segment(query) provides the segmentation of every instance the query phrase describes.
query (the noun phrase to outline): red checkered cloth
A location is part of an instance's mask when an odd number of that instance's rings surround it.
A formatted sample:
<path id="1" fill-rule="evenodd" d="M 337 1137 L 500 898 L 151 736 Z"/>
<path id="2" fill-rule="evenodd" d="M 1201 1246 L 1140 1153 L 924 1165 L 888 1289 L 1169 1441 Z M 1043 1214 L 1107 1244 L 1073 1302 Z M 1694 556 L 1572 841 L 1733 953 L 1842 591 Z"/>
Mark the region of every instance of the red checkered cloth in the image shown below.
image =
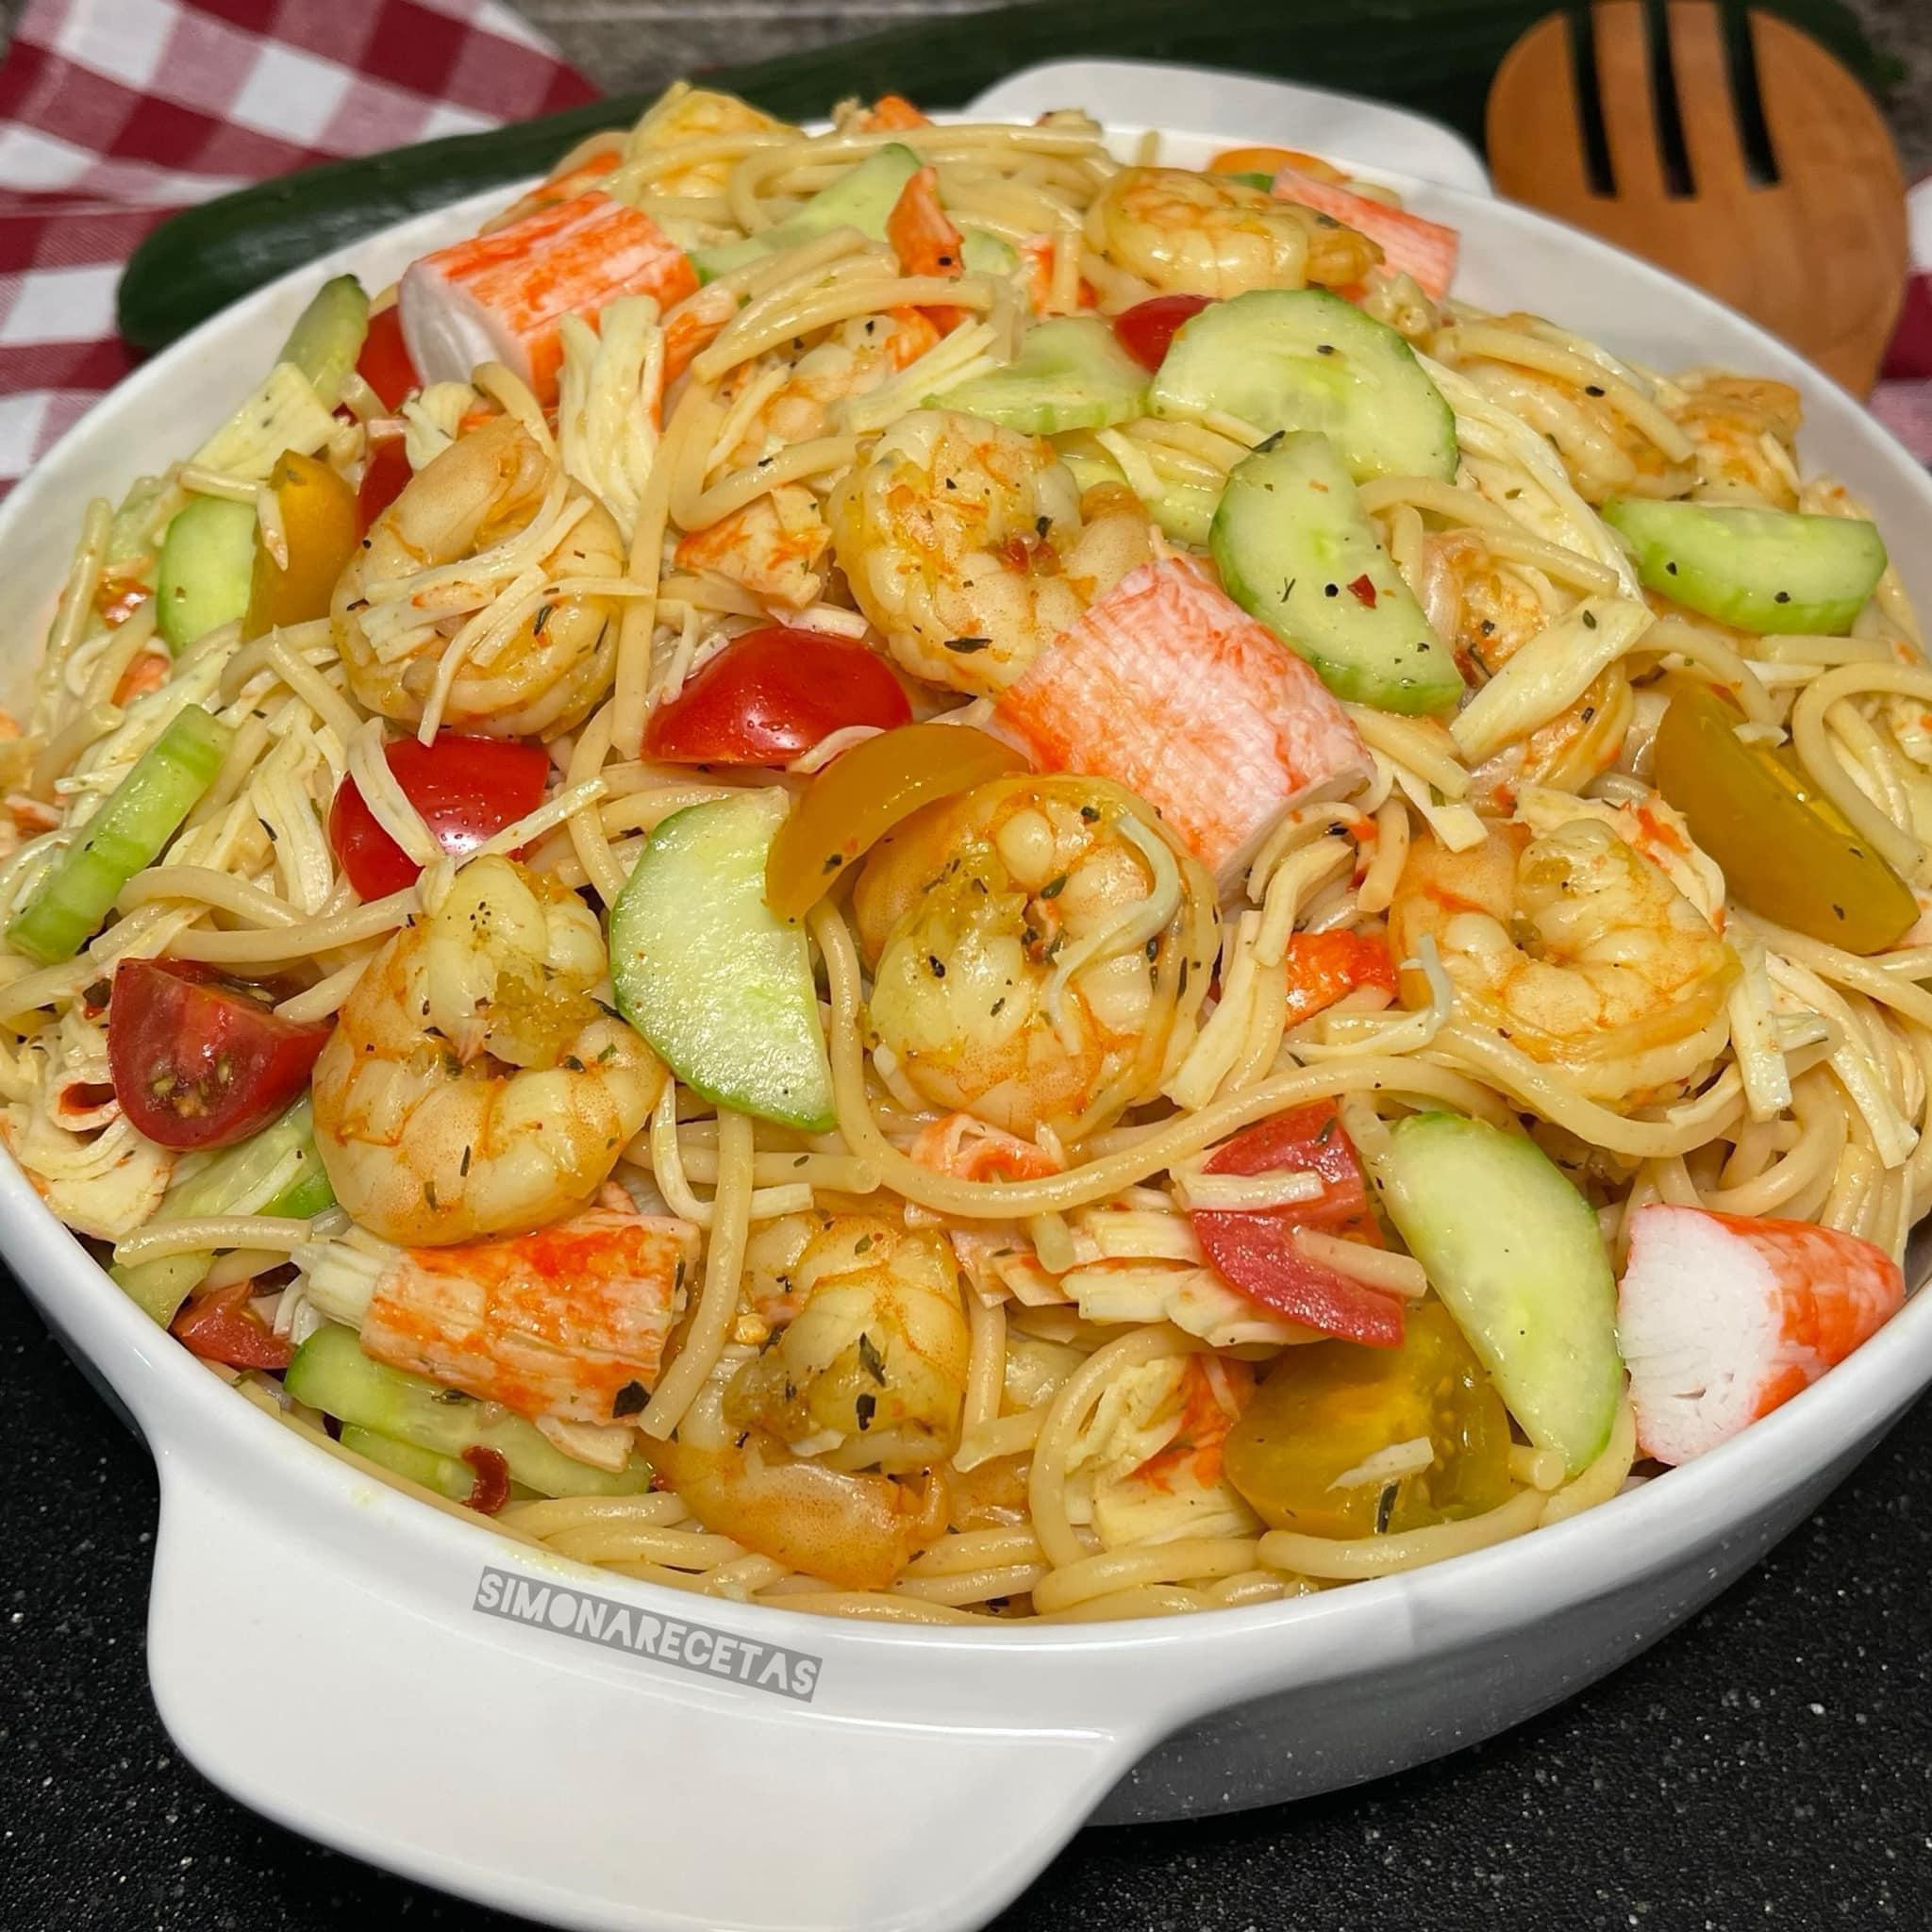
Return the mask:
<path id="1" fill-rule="evenodd" d="M 0 72 L 0 494 L 137 359 L 113 328 L 114 290 L 124 261 L 142 237 L 172 209 L 303 165 L 532 117 L 592 98 L 597 92 L 516 14 L 494 0 L 29 0 Z"/>

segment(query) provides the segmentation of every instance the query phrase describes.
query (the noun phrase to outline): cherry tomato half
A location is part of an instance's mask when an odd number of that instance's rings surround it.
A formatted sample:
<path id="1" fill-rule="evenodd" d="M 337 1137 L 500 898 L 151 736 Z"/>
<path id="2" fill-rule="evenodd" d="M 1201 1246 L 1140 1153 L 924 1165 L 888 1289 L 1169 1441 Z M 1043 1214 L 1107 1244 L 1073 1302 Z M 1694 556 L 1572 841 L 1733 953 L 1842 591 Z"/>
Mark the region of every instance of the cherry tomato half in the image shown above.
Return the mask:
<path id="1" fill-rule="evenodd" d="M 401 329 L 399 305 L 393 303 L 370 316 L 356 369 L 390 411 L 394 412 L 408 394 L 421 386 L 421 379 L 407 347 Z"/>
<path id="2" fill-rule="evenodd" d="M 365 537 L 378 517 L 393 503 L 413 477 L 403 439 L 397 437 L 373 442 L 357 496 L 357 537 Z"/>
<path id="3" fill-rule="evenodd" d="M 244 1280 L 190 1300 L 175 1317 L 171 1331 L 194 1356 L 237 1369 L 285 1370 L 292 1359 L 293 1346 L 287 1337 L 276 1335 L 250 1307 L 252 1284 Z"/>
<path id="4" fill-rule="evenodd" d="M 1152 297 L 1113 317 L 1112 327 L 1121 345 L 1148 370 L 1158 372 L 1179 327 L 1214 301 L 1212 297 L 1189 292 Z"/>
<path id="5" fill-rule="evenodd" d="M 676 763 L 774 765 L 788 763 L 840 728 L 862 724 L 887 730 L 910 723 L 912 713 L 904 690 L 883 659 L 861 644 L 820 632 L 776 625 L 751 630 L 733 640 L 699 668 L 672 701 L 657 709 L 645 729 L 645 757 Z"/>
<path id="6" fill-rule="evenodd" d="M 541 746 L 443 732 L 425 747 L 413 738 L 391 741 L 384 754 L 392 774 L 446 853 L 461 857 L 541 803 L 550 762 Z M 330 808 L 329 833 L 332 848 L 358 895 L 366 902 L 404 890 L 415 882 L 421 870 L 383 830 L 352 779 L 344 778 Z"/>
<path id="7" fill-rule="evenodd" d="M 127 1120 L 149 1140 L 176 1150 L 223 1147 L 244 1140 L 273 1121 L 307 1085 L 314 1063 L 332 1029 L 332 1023 L 295 1024 L 275 1015 L 273 992 L 231 979 L 198 962 L 129 958 L 116 969 L 108 1018 L 108 1060 L 115 1094 Z"/>
<path id="8" fill-rule="evenodd" d="M 1324 1194 L 1312 1202 L 1259 1210 L 1194 1210 L 1191 1217 L 1195 1234 L 1215 1271 L 1250 1298 L 1327 1334 L 1376 1347 L 1399 1347 L 1404 1335 L 1404 1305 L 1396 1298 L 1366 1287 L 1305 1256 L 1294 1237 L 1301 1226 L 1380 1247 L 1384 1241 L 1368 1205 L 1362 1170 L 1332 1101 L 1315 1102 L 1257 1124 L 1225 1143 L 1204 1166 L 1207 1174 L 1250 1175 L 1281 1171 L 1315 1174 L 1324 1184 Z"/>

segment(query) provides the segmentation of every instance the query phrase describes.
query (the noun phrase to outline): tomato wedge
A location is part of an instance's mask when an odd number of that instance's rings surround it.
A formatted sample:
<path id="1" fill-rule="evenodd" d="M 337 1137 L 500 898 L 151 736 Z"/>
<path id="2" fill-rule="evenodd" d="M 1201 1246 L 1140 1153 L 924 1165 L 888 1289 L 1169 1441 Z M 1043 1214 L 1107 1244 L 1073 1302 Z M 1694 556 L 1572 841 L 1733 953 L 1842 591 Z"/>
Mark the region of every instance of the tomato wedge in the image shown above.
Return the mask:
<path id="1" fill-rule="evenodd" d="M 401 327 L 399 305 L 391 302 L 388 307 L 371 314 L 356 367 L 358 373 L 375 392 L 386 409 L 393 413 L 409 393 L 421 386 L 421 378 L 407 349 Z"/>
<path id="2" fill-rule="evenodd" d="M 879 655 L 853 641 L 806 629 L 775 625 L 746 631 L 701 665 L 671 702 L 657 708 L 645 730 L 644 756 L 665 762 L 782 766 L 842 727 L 865 725 L 887 731 L 912 722 L 910 705 L 896 676 Z"/>
<path id="3" fill-rule="evenodd" d="M 469 852 L 541 803 L 549 768 L 548 757 L 539 745 L 443 732 L 425 747 L 413 738 L 391 741 L 384 751 L 390 769 L 445 852 L 458 857 Z M 352 779 L 345 779 L 336 793 L 328 819 L 331 846 L 356 891 L 366 903 L 408 888 L 422 870 L 381 827 Z"/>
<path id="4" fill-rule="evenodd" d="M 189 1301 L 173 1323 L 172 1333 L 196 1357 L 240 1369 L 282 1370 L 292 1360 L 293 1347 L 289 1338 L 275 1334 L 249 1307 L 252 1284 L 244 1281 Z"/>
<path id="5" fill-rule="evenodd" d="M 911 724 L 862 741 L 823 769 L 776 831 L 768 853 L 765 880 L 766 906 L 782 921 L 799 922 L 849 866 L 895 825 L 923 806 L 1026 767 L 1025 759 L 1006 743 L 971 727 L 930 722 Z"/>
<path id="6" fill-rule="evenodd" d="M 1112 325 L 1120 344 L 1148 370 L 1158 372 L 1179 327 L 1215 299 L 1202 294 L 1180 293 L 1152 297 L 1113 317 Z"/>
<path id="7" fill-rule="evenodd" d="M 1300 1226 L 1380 1247 L 1385 1243 L 1369 1207 L 1362 1170 L 1332 1100 L 1309 1104 L 1256 1124 L 1224 1144 L 1203 1167 L 1206 1174 L 1250 1175 L 1283 1171 L 1316 1174 L 1324 1183 L 1324 1193 L 1312 1202 L 1259 1210 L 1195 1209 L 1191 1216 L 1195 1233 L 1213 1268 L 1248 1297 L 1324 1333 L 1372 1346 L 1398 1348 L 1405 1333 L 1402 1300 L 1365 1287 L 1304 1255 L 1293 1236 Z"/>
<path id="8" fill-rule="evenodd" d="M 297 1024 L 276 1016 L 271 991 L 226 978 L 208 966 L 190 961 L 127 958 L 115 971 L 108 1020 L 108 1060 L 115 1094 L 126 1118 L 141 1133 L 161 1145 L 181 1151 L 221 1147 L 244 1140 L 274 1120 L 308 1084 L 311 1069 L 332 1029 L 332 1023 Z"/>

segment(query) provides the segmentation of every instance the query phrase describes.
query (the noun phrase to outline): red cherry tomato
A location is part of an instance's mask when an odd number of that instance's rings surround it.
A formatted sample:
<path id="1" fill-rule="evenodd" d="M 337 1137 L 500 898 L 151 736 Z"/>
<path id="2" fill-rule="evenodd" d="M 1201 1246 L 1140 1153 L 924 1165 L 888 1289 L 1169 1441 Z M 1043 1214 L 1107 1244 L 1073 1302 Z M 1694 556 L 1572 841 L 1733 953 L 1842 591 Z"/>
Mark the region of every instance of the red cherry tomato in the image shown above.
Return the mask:
<path id="1" fill-rule="evenodd" d="M 274 993 L 230 979 L 197 962 L 129 958 L 115 973 L 108 1020 L 108 1062 L 115 1092 L 126 1119 L 142 1133 L 161 1145 L 179 1150 L 221 1147 L 244 1140 L 274 1120 L 308 1084 L 313 1064 L 332 1029 L 332 1023 L 299 1024 L 274 1013 Z"/>
<path id="2" fill-rule="evenodd" d="M 1369 1208 L 1361 1167 L 1331 1101 L 1322 1100 L 1257 1124 L 1222 1146 L 1205 1166 L 1204 1173 L 1247 1175 L 1284 1171 L 1317 1174 L 1325 1190 L 1315 1201 L 1262 1210 L 1194 1210 L 1190 1219 L 1213 1268 L 1248 1297 L 1328 1334 L 1373 1346 L 1397 1348 L 1404 1338 L 1404 1311 L 1400 1299 L 1365 1287 L 1304 1255 L 1293 1236 L 1298 1225 L 1380 1247 L 1382 1235 Z"/>
<path id="3" fill-rule="evenodd" d="M 1121 345 L 1150 371 L 1158 371 L 1179 326 L 1211 304 L 1214 298 L 1199 294 L 1180 293 L 1151 297 L 1112 318 L 1112 327 Z"/>
<path id="4" fill-rule="evenodd" d="M 550 765 L 540 745 L 443 733 L 425 747 L 413 738 L 390 742 L 384 753 L 390 769 L 446 853 L 460 857 L 541 804 Z M 358 895 L 366 902 L 404 890 L 415 881 L 421 870 L 383 830 L 352 780 L 345 779 L 336 793 L 328 819 L 331 846 Z"/>
<path id="5" fill-rule="evenodd" d="M 357 512 L 358 537 L 366 536 L 377 518 L 392 504 L 412 478 L 403 439 L 399 437 L 374 442 L 358 492 Z"/>
<path id="6" fill-rule="evenodd" d="M 176 1316 L 171 1332 L 195 1356 L 239 1369 L 284 1370 L 294 1356 L 291 1340 L 274 1333 L 249 1307 L 251 1284 L 244 1281 L 189 1301 Z"/>
<path id="7" fill-rule="evenodd" d="M 371 315 L 356 369 L 377 395 L 387 410 L 395 411 L 407 395 L 421 386 L 421 379 L 403 339 L 397 303 Z"/>
<path id="8" fill-rule="evenodd" d="M 740 635 L 701 666 L 672 701 L 657 709 L 646 727 L 643 750 L 647 758 L 676 763 L 780 765 L 795 758 L 833 732 L 854 724 L 891 729 L 912 722 L 906 692 L 883 659 L 863 645 L 826 633 L 771 625 Z"/>

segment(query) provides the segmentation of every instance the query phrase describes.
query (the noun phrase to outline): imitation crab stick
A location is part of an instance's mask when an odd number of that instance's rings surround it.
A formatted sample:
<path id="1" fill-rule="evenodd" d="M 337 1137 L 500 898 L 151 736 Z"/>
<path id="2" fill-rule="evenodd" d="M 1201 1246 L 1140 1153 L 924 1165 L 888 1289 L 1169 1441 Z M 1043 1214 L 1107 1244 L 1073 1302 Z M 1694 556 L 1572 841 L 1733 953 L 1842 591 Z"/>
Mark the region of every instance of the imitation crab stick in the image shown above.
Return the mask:
<path id="1" fill-rule="evenodd" d="M 1334 219 L 1380 245 L 1386 269 L 1408 274 L 1431 299 L 1439 302 L 1447 294 L 1457 263 L 1459 244 L 1458 231 L 1322 178 L 1293 166 L 1280 168 L 1273 183 L 1273 194 Z"/>
<path id="2" fill-rule="evenodd" d="M 1862 1239 L 1806 1223 L 1744 1217 L 1653 1202 L 1631 1216 L 1629 1257 L 1619 1293 L 1618 1341 L 1628 1367 L 1641 1452 L 1672 1466 L 1707 1452 L 1803 1390 L 1875 1332 L 1904 1303 L 1903 1273 L 1887 1253 Z"/>
<path id="3" fill-rule="evenodd" d="M 1369 775 L 1371 759 L 1354 725 L 1307 663 L 1289 651 L 1191 564 L 1171 558 L 1137 569 L 1099 599 L 997 699 L 992 724 L 1042 771 L 1074 771 L 1115 779 L 1153 804 L 1178 840 L 1228 887 L 1285 812 L 1305 801 L 1344 794 Z"/>
<path id="4" fill-rule="evenodd" d="M 399 307 L 405 344 L 424 381 L 466 380 L 480 362 L 498 360 L 528 383 L 541 403 L 555 402 L 561 357 L 559 324 L 566 314 L 591 318 L 621 294 L 649 294 L 665 309 L 697 290 L 697 274 L 687 256 L 644 214 L 595 190 L 535 212 L 501 229 L 434 251 L 409 265 L 399 285 Z"/>
<path id="5" fill-rule="evenodd" d="M 391 1250 L 387 1259 L 335 1241 L 304 1252 L 309 1299 L 322 1314 L 360 1329 L 362 1352 L 375 1359 L 496 1403 L 526 1417 L 604 1425 L 638 1414 L 655 1385 L 665 1344 L 698 1257 L 699 1231 L 688 1221 L 641 1215 L 607 1189 L 605 1202 L 551 1226 L 526 1234 L 428 1250 Z"/>

